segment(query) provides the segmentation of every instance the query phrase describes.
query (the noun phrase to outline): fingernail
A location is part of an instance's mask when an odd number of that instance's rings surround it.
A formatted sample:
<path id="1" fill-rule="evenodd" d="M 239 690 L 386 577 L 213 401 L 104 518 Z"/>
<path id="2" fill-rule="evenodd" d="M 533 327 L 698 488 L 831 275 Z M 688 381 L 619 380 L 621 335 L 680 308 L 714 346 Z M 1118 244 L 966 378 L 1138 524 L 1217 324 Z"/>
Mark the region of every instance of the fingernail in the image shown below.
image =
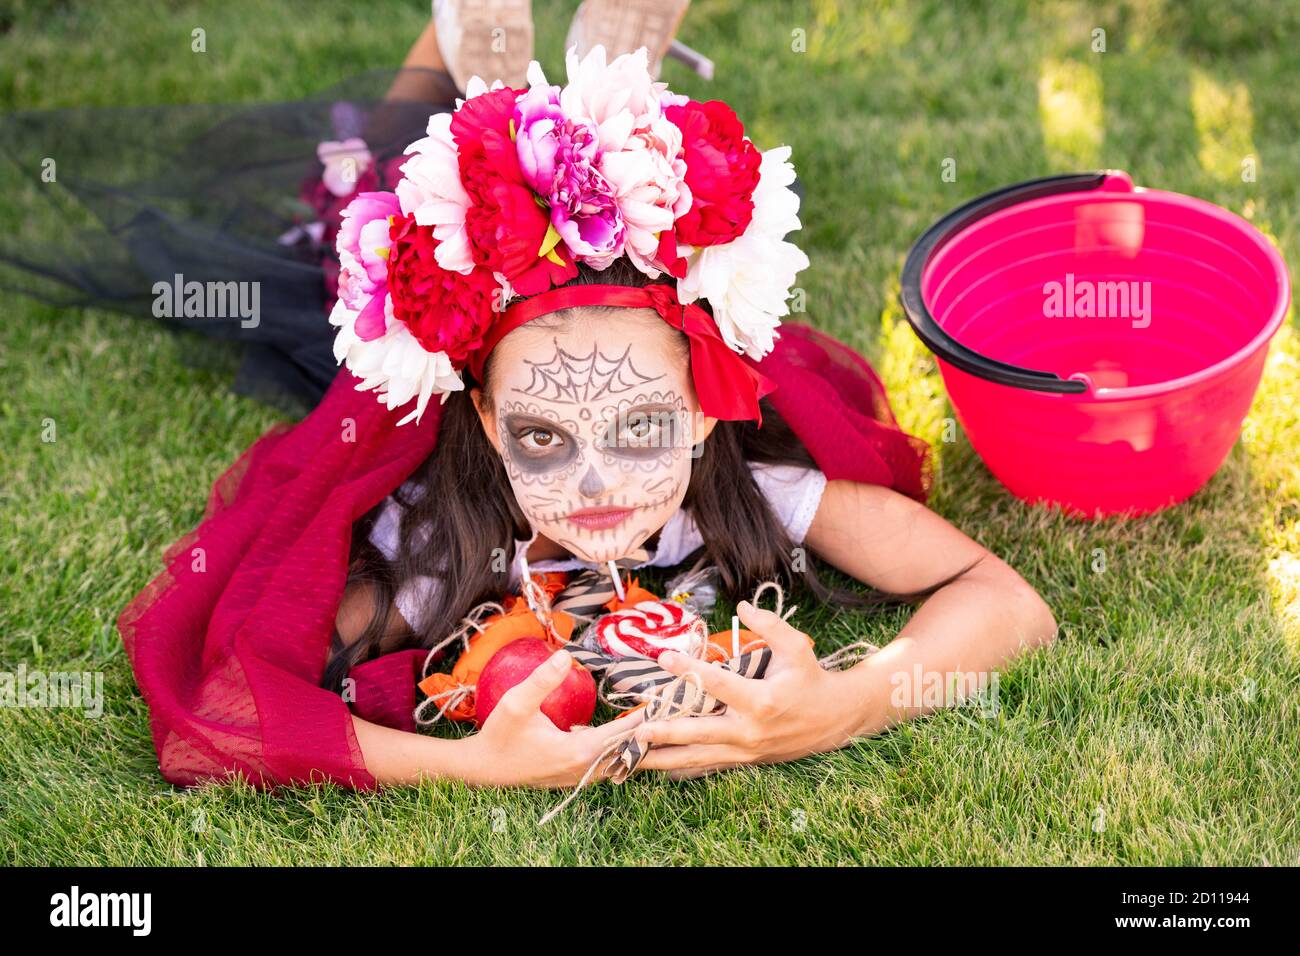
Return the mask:
<path id="1" fill-rule="evenodd" d="M 568 665 L 568 653 L 563 651 L 558 651 L 553 655 L 548 663 L 554 670 L 559 671 Z"/>
<path id="2" fill-rule="evenodd" d="M 737 606 L 738 611 L 747 611 L 752 610 L 752 606 L 748 600 L 742 600 Z"/>
<path id="3" fill-rule="evenodd" d="M 664 651 L 658 656 L 658 661 L 661 665 L 670 666 L 676 662 L 677 656 L 676 652 L 672 651 Z"/>

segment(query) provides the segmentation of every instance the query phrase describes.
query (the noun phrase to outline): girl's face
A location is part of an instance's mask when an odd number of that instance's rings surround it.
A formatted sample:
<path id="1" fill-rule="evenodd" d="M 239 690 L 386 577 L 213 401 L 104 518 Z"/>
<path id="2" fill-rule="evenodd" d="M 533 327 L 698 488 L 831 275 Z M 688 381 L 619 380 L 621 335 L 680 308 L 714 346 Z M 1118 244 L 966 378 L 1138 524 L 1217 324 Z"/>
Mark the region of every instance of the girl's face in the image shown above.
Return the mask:
<path id="1" fill-rule="evenodd" d="M 681 504 L 690 479 L 693 448 L 705 439 L 717 420 L 702 418 L 692 384 L 685 341 L 649 309 L 575 310 L 571 319 L 549 329 L 547 319 L 535 320 L 508 334 L 493 352 L 490 396 L 473 395 L 487 436 L 503 459 L 516 499 L 533 529 L 584 561 L 604 562 L 629 555 L 659 529 Z"/>

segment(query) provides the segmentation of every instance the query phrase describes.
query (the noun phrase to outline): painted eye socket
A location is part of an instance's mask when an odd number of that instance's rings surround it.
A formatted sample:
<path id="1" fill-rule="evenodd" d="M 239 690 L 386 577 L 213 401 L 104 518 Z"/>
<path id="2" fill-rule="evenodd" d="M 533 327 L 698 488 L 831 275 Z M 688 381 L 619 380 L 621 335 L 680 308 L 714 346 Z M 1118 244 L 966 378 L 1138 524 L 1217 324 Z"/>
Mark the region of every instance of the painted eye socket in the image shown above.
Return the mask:
<path id="1" fill-rule="evenodd" d="M 633 411 L 622 414 L 609 423 L 599 446 L 612 454 L 633 457 L 657 456 L 676 446 L 681 428 L 677 410 L 665 407 Z"/>
<path id="2" fill-rule="evenodd" d="M 576 437 L 574 429 L 539 415 L 508 412 L 501 423 L 502 454 L 509 465 L 531 475 L 540 475 L 557 471 L 573 464 L 582 448 L 582 439 Z"/>

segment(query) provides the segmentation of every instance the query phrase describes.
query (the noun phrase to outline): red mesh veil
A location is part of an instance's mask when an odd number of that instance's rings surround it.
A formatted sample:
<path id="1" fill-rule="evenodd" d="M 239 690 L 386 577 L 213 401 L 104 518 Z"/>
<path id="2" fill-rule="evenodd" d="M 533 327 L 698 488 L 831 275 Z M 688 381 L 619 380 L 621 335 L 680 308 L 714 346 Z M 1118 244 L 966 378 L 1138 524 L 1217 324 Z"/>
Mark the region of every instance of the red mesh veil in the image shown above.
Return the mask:
<path id="1" fill-rule="evenodd" d="M 768 399 L 780 415 L 787 421 L 829 479 L 843 479 L 888 486 L 919 501 L 925 501 L 931 480 L 928 443 L 899 429 L 891 410 L 883 383 L 865 358 L 843 343 L 804 324 L 784 323 L 775 349 L 757 367 L 778 386 Z"/>
<path id="2" fill-rule="evenodd" d="M 362 789 L 373 788 L 353 732 L 349 709 L 339 695 L 318 686 L 327 658 L 334 619 L 347 576 L 352 524 L 391 492 L 434 450 L 439 408 L 433 405 L 420 425 L 394 426 L 400 415 L 387 411 L 371 393 L 356 392 L 354 377 L 342 371 L 319 406 L 297 426 L 276 428 L 260 439 L 216 482 L 203 523 L 167 553 L 167 569 L 125 609 L 118 623 L 139 687 L 150 708 L 151 727 L 162 773 L 169 781 L 185 785 L 236 770 L 258 785 L 327 780 Z"/>
<path id="3" fill-rule="evenodd" d="M 273 428 L 216 482 L 203 523 L 167 552 L 167 568 L 123 612 L 118 625 L 140 689 L 150 709 L 151 729 L 163 776 L 181 786 L 237 772 L 259 786 L 328 781 L 359 789 L 373 789 L 351 723 L 351 714 L 409 731 L 415 700 L 415 669 L 425 652 L 407 651 L 387 655 L 353 669 L 350 701 L 319 686 L 347 573 L 353 524 L 405 480 L 435 448 L 440 408 L 431 405 L 421 425 L 395 426 L 403 412 L 389 412 L 342 370 L 319 406 L 298 425 Z M 924 498 L 927 482 L 925 443 L 898 430 L 879 379 L 865 360 L 844 345 L 805 326 L 786 324 L 776 349 L 758 367 L 779 386 L 770 398 L 828 476 L 890 486 L 915 498 Z"/>

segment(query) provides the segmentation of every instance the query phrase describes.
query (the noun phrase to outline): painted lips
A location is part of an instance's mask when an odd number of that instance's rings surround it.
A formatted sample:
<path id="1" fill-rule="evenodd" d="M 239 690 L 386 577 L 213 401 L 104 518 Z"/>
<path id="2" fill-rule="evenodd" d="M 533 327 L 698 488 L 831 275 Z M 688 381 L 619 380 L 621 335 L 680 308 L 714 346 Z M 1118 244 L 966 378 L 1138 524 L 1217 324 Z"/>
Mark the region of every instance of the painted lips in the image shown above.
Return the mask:
<path id="1" fill-rule="evenodd" d="M 620 524 L 633 514 L 634 508 L 591 508 L 579 510 L 568 515 L 568 519 L 583 528 L 590 530 L 601 530 L 611 528 Z"/>

